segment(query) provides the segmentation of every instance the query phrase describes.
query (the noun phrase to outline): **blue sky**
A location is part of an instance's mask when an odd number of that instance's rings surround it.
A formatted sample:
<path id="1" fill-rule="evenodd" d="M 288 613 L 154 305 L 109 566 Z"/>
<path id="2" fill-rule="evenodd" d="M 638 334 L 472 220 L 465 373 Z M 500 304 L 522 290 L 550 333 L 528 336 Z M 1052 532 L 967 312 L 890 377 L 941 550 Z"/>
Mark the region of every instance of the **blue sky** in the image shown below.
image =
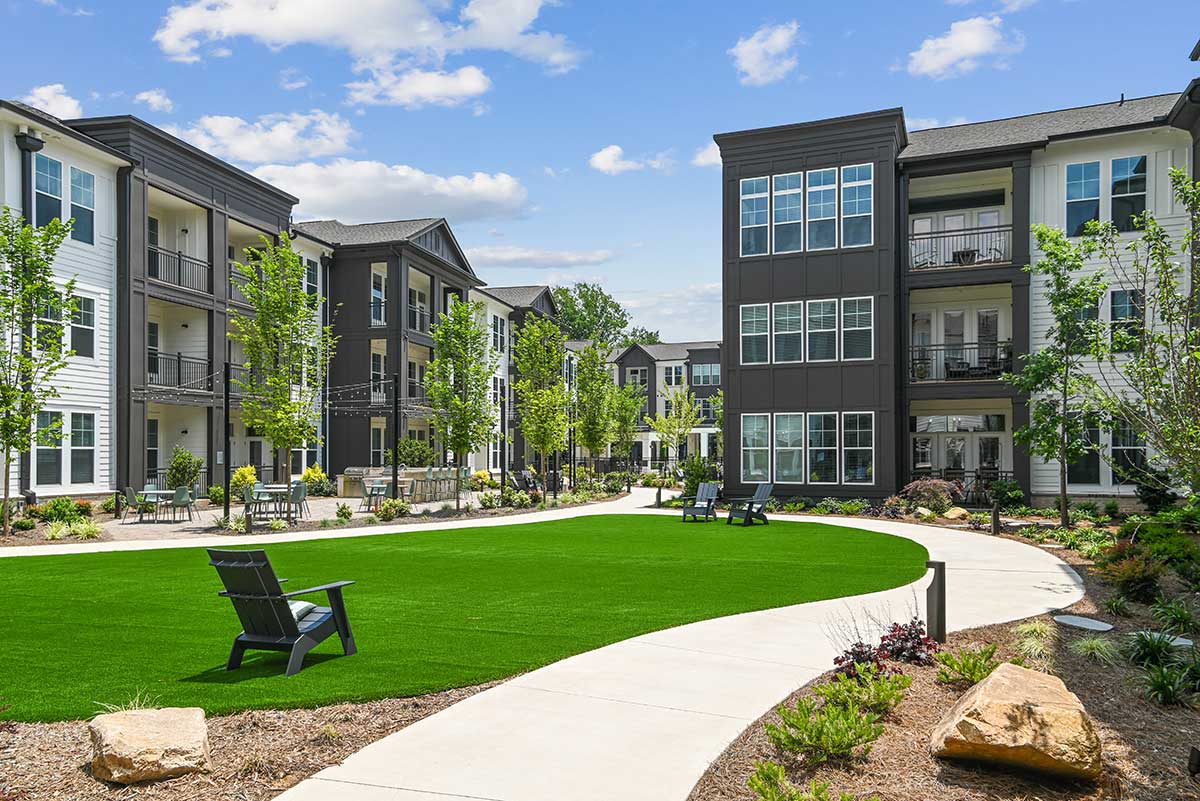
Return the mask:
<path id="1" fill-rule="evenodd" d="M 483 279 L 494 285 L 598 280 L 634 310 L 635 319 L 670 339 L 719 338 L 720 222 L 719 170 L 703 152 L 714 133 L 903 105 L 911 127 L 971 121 L 1179 90 L 1200 70 L 1186 58 L 1200 31 L 1180 22 L 1194 17 L 1194 0 L 1155 1 L 1152 14 L 1115 0 L 970 0 L 860 3 L 463 0 L 194 0 L 106 3 L 95 0 L 9 0 L 0 10 L 6 42 L 0 96 L 28 100 L 62 116 L 135 113 L 301 196 L 298 217 L 336 217 L 348 221 L 446 215 Z"/>

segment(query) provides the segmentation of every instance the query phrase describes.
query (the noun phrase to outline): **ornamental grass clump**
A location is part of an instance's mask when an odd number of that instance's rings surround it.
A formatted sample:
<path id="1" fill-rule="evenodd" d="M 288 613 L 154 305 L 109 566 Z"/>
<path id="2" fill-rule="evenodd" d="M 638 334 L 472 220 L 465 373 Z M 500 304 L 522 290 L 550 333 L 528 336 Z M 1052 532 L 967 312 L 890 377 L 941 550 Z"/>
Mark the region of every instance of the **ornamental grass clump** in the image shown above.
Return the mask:
<path id="1" fill-rule="evenodd" d="M 1119 650 L 1112 640 L 1107 637 L 1096 635 L 1085 635 L 1072 640 L 1068 645 L 1068 649 L 1075 655 L 1106 665 L 1111 665 L 1116 663 L 1119 657 Z"/>
<path id="2" fill-rule="evenodd" d="M 1176 660 L 1176 644 L 1174 636 L 1165 632 L 1143 631 L 1130 633 L 1125 641 L 1123 650 L 1127 659 L 1136 665 L 1144 668 L 1148 667 L 1168 664 Z"/>
<path id="3" fill-rule="evenodd" d="M 827 703 L 820 706 L 814 698 L 800 698 L 794 709 L 783 705 L 776 709 L 782 724 L 767 723 L 764 728 L 769 740 L 781 750 L 801 756 L 809 767 L 814 767 L 830 761 L 844 762 L 864 759 L 869 754 L 872 743 L 882 735 L 883 727 L 879 722 L 879 713 L 861 711 L 857 706 L 843 706 Z"/>
<path id="4" fill-rule="evenodd" d="M 1189 634 L 1197 629 L 1197 617 L 1196 613 L 1190 604 L 1182 598 L 1168 599 L 1161 597 L 1151 605 L 1151 614 L 1164 631 L 1174 634 Z"/>

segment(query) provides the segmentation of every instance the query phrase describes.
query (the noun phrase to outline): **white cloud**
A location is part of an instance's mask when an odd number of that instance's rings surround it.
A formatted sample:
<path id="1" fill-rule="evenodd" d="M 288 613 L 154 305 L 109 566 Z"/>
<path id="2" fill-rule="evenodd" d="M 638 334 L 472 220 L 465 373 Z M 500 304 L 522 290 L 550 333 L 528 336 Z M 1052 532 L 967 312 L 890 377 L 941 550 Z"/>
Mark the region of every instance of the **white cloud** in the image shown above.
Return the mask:
<path id="1" fill-rule="evenodd" d="M 95 11 L 81 7 L 70 8 L 57 0 L 37 0 L 38 4 L 57 10 L 61 14 L 70 16 L 87 17 L 94 16 Z"/>
<path id="2" fill-rule="evenodd" d="M 389 67 L 376 70 L 369 80 L 347 84 L 350 102 L 371 105 L 397 105 L 412 109 L 428 105 L 453 106 L 487 93 L 492 82 L 480 68 L 467 65 L 453 72 L 413 69 L 398 73 Z"/>
<path id="3" fill-rule="evenodd" d="M 909 53 L 908 70 L 911 75 L 944 79 L 969 73 L 978 67 L 981 59 L 990 56 L 1002 56 L 1019 52 L 1024 46 L 1024 39 L 1019 33 L 1009 37 L 1004 31 L 1002 18 L 997 15 L 987 17 L 981 16 L 953 22 L 948 31 L 940 36 L 925 39 L 917 50 Z"/>
<path id="4" fill-rule="evenodd" d="M 232 48 L 221 46 L 212 48 L 209 52 L 208 55 L 213 58 L 227 58 L 232 57 L 233 53 Z"/>
<path id="5" fill-rule="evenodd" d="M 301 73 L 297 68 L 289 67 L 280 71 L 279 81 L 280 87 L 286 91 L 294 91 L 305 87 L 309 85 L 310 81 L 309 77 Z"/>
<path id="6" fill-rule="evenodd" d="M 1030 7 L 1037 3 L 1039 0 L 1005 0 L 1001 5 L 1003 11 L 1010 13 L 1020 11 Z"/>
<path id="7" fill-rule="evenodd" d="M 624 172 L 640 170 L 647 168 L 658 170 L 669 170 L 674 166 L 675 160 L 670 150 L 660 152 L 652 156 L 640 159 L 627 159 L 621 146 L 613 144 L 605 147 L 591 155 L 588 163 L 592 168 L 609 175 L 617 175 Z"/>
<path id="8" fill-rule="evenodd" d="M 140 92 L 134 96 L 134 103 L 142 103 L 148 106 L 151 110 L 168 113 L 174 110 L 174 103 L 167 94 L 165 90 L 160 88 L 156 88 Z"/>
<path id="9" fill-rule="evenodd" d="M 612 251 L 604 249 L 585 251 L 532 248 L 507 245 L 490 245 L 467 249 L 467 255 L 474 266 L 541 269 L 559 269 L 600 264 L 612 260 L 616 254 Z"/>
<path id="10" fill-rule="evenodd" d="M 214 115 L 203 116 L 187 128 L 168 127 L 171 133 L 216 156 L 246 163 L 288 162 L 346 153 L 356 134 L 349 122 L 341 116 L 314 109 L 308 113 L 268 114 L 251 123 L 239 117 Z"/>
<path id="11" fill-rule="evenodd" d="M 30 90 L 29 94 L 21 98 L 21 101 L 61 119 L 69 119 L 80 118 L 83 114 L 83 110 L 79 101 L 67 93 L 64 84 L 60 83 L 35 86 Z"/>
<path id="12" fill-rule="evenodd" d="M 700 167 L 717 166 L 721 166 L 722 162 L 719 148 L 715 142 L 710 142 L 705 146 L 697 149 L 691 161 L 691 165 Z"/>
<path id="13" fill-rule="evenodd" d="M 908 131 L 916 131 L 934 128 L 962 125 L 970 121 L 964 116 L 956 116 L 950 118 L 944 119 L 928 117 L 922 117 L 906 118 L 906 127 Z"/>
<path id="14" fill-rule="evenodd" d="M 784 78 L 796 68 L 798 62 L 793 47 L 798 43 L 803 43 L 803 38 L 799 36 L 799 24 L 795 20 L 780 25 L 764 26 L 748 37 L 740 38 L 728 52 L 732 57 L 743 85 L 760 86 L 772 83 Z"/>
<path id="15" fill-rule="evenodd" d="M 677 289 L 639 291 L 634 295 L 618 298 L 622 305 L 629 310 L 634 323 L 660 332 L 666 341 L 721 339 L 721 282 L 706 283 L 697 283 Z"/>
<path id="16" fill-rule="evenodd" d="M 391 165 L 376 161 L 359 161 L 342 158 L 323 164 L 309 162 L 293 165 L 268 164 L 253 171 L 255 175 L 301 198 L 297 213 L 305 218 L 336 218 L 348 223 L 387 219 L 445 216 L 454 224 L 481 219 L 518 217 L 524 209 L 528 191 L 517 179 L 506 173 L 439 176 L 403 164 Z"/>

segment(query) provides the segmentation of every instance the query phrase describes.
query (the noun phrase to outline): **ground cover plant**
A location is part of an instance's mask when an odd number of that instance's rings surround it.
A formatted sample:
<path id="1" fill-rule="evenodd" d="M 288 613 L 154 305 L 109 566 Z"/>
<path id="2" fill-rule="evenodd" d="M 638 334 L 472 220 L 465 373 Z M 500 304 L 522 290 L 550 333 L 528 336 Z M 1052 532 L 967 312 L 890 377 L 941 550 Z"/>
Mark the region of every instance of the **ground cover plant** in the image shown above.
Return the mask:
<path id="1" fill-rule="evenodd" d="M 560 521 L 275 544 L 267 548 L 278 573 L 295 589 L 340 579 L 356 580 L 345 596 L 360 653 L 343 659 L 336 637 L 316 648 L 298 677 L 283 677 L 284 655 L 254 652 L 237 672 L 223 670 L 228 648 L 241 627 L 202 548 L 0 559 L 0 628 L 13 633 L 0 655 L 8 717 L 19 720 L 75 719 L 94 714 L 97 702 L 119 702 L 141 689 L 168 705 L 198 705 L 213 713 L 247 708 L 306 707 L 336 701 L 415 695 L 506 677 L 637 634 L 707 618 L 901 586 L 922 577 L 928 553 L 912 541 L 846 527 L 783 521 L 752 529 L 687 526 L 657 515 L 600 515 Z"/>

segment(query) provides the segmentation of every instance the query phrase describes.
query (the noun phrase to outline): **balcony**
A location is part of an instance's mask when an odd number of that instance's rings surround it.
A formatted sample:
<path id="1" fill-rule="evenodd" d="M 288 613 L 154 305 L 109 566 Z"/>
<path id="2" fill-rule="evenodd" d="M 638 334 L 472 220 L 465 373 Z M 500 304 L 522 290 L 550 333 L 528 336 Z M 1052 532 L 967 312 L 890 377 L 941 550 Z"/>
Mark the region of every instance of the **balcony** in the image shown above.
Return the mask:
<path id="1" fill-rule="evenodd" d="M 409 319 L 408 326 L 410 330 L 426 333 L 429 333 L 430 323 L 430 316 L 428 311 L 423 307 L 413 305 L 409 305 L 408 310 Z"/>
<path id="2" fill-rule="evenodd" d="M 387 305 L 387 301 L 383 299 L 373 299 L 370 303 L 370 326 L 385 326 L 387 323 L 387 315 L 386 311 Z"/>
<path id="3" fill-rule="evenodd" d="M 1012 224 L 986 227 L 913 234 L 909 236 L 909 247 L 910 269 L 916 271 L 944 268 L 1008 265 L 1012 263 Z"/>
<path id="4" fill-rule="evenodd" d="M 418 403 L 424 404 L 427 399 L 426 391 L 424 386 L 420 381 L 410 380 L 407 383 L 407 396 L 410 401 L 414 401 Z"/>
<path id="5" fill-rule="evenodd" d="M 147 354 L 147 384 L 151 386 L 173 388 L 186 390 L 207 392 L 212 390 L 211 364 L 208 360 L 176 354 L 172 355 L 152 351 Z"/>
<path id="6" fill-rule="evenodd" d="M 1004 373 L 1011 372 L 1013 364 L 1011 342 L 993 343 L 966 343 L 959 345 L 923 345 L 913 346 L 910 351 L 910 381 L 915 383 L 953 381 L 998 381 Z"/>
<path id="7" fill-rule="evenodd" d="M 249 305 L 248 300 L 242 291 L 242 287 L 246 285 L 247 281 L 243 275 L 234 266 L 235 262 L 229 260 L 228 265 L 228 293 L 230 301 L 244 305 Z"/>
<path id="8" fill-rule="evenodd" d="M 175 251 L 168 251 L 155 246 L 147 246 L 147 277 L 169 284 L 203 292 L 209 292 L 211 267 L 207 262 Z"/>

